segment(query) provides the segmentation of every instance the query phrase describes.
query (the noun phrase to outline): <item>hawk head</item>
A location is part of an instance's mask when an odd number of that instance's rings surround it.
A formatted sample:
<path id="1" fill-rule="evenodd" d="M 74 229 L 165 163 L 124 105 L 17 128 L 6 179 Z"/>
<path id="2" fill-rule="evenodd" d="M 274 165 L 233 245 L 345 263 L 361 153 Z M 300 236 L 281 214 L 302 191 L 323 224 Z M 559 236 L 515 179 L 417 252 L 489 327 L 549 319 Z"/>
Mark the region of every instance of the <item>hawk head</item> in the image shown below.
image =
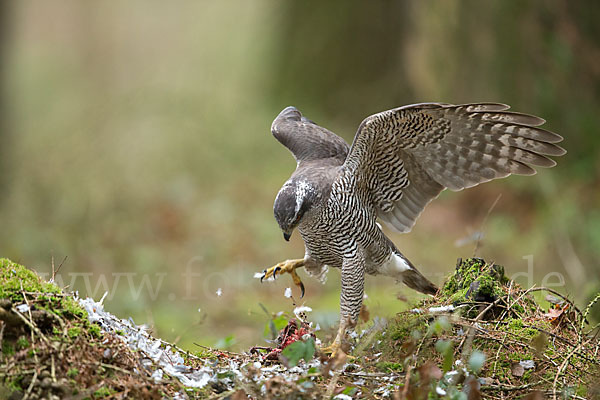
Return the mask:
<path id="1" fill-rule="evenodd" d="M 275 200 L 274 207 L 274 215 L 283 233 L 284 239 L 288 242 L 293 231 L 298 225 L 307 211 L 311 208 L 316 197 L 316 192 L 313 186 L 305 180 L 297 180 L 291 179 L 286 182 L 279 192 Z"/>

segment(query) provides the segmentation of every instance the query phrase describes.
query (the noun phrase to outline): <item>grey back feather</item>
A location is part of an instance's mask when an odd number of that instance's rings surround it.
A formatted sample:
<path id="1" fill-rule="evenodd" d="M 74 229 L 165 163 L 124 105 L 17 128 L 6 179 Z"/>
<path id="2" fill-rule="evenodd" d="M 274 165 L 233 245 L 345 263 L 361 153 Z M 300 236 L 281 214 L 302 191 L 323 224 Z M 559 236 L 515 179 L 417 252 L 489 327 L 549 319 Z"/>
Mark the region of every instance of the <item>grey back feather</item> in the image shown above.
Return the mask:
<path id="1" fill-rule="evenodd" d="M 304 117 L 296 108 L 291 106 L 286 108 L 277 116 L 272 125 L 271 129 L 272 133 L 277 140 L 290 150 L 299 164 L 305 162 L 333 158 L 339 160 L 340 166 L 344 161 L 349 151 L 350 147 L 345 140 L 326 129 L 317 125 Z"/>

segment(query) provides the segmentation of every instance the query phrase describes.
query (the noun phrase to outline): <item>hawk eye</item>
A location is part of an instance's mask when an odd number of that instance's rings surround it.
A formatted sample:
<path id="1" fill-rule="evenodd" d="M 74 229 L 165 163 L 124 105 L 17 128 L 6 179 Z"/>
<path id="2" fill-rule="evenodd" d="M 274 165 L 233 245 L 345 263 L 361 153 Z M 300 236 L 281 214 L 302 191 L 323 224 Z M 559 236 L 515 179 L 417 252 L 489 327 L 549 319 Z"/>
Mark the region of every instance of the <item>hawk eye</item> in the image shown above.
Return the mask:
<path id="1" fill-rule="evenodd" d="M 293 223 L 294 225 L 298 223 L 301 218 L 303 214 L 304 213 L 300 212 L 297 214 L 296 215 Z"/>

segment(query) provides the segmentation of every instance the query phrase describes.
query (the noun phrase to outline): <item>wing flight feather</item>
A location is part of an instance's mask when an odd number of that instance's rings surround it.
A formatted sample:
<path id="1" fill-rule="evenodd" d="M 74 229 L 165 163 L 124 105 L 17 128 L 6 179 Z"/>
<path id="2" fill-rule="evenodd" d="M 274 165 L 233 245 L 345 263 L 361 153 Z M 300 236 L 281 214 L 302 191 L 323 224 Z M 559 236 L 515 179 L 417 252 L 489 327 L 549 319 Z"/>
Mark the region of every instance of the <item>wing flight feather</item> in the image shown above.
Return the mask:
<path id="1" fill-rule="evenodd" d="M 547 156 L 561 156 L 567 151 L 555 144 L 562 141 L 562 137 L 539 127 L 546 121 L 536 116 L 508 111 L 509 106 L 498 103 L 484 103 L 457 105 L 438 103 L 424 103 L 401 107 L 370 116 L 361 123 L 345 162 L 345 167 L 361 181 L 365 183 L 374 207 L 382 220 L 401 232 L 408 232 L 426 205 L 446 188 L 456 191 L 512 174 L 530 175 L 536 172 L 534 167 L 553 167 L 556 163 Z"/>

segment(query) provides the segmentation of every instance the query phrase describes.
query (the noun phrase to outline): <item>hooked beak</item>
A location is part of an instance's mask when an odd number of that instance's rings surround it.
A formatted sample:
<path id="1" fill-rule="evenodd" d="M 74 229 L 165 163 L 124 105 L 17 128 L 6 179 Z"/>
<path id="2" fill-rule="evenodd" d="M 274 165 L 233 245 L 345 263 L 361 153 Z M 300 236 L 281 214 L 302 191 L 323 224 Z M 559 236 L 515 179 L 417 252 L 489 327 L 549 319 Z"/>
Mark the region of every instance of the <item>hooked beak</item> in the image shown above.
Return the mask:
<path id="1" fill-rule="evenodd" d="M 291 233 L 285 232 L 283 232 L 284 239 L 287 241 L 289 241 L 291 236 Z"/>

